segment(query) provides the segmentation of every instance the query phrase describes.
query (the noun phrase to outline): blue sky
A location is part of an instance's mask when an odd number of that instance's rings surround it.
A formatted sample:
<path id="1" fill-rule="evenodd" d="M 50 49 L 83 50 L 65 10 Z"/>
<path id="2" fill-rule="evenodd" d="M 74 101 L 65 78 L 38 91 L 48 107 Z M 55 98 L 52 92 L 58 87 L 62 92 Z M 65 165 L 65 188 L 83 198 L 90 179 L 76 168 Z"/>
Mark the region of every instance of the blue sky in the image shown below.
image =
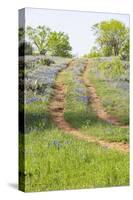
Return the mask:
<path id="1" fill-rule="evenodd" d="M 26 20 L 25 22 L 26 26 L 29 25 L 33 27 L 35 27 L 39 25 L 44 25 L 48 26 L 53 30 L 58 31 L 62 31 L 68 34 L 70 39 L 70 41 L 72 48 L 72 53 L 78 55 L 82 55 L 88 53 L 91 48 L 94 44 L 95 40 L 95 36 L 94 36 L 92 31 L 91 28 L 94 24 L 104 20 L 116 19 L 122 22 L 127 26 L 129 26 L 129 15 L 123 14 L 102 13 L 92 12 L 69 11 L 55 10 L 46 9 L 42 9 L 26 8 L 26 13 L 25 11 L 26 16 Z"/>

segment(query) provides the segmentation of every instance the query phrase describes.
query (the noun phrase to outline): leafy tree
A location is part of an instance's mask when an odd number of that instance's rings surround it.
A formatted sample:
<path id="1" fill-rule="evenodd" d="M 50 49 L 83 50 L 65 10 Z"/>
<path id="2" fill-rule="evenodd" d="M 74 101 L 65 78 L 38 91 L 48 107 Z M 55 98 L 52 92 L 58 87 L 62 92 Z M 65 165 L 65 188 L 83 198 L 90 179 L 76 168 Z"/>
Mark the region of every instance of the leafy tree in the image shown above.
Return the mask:
<path id="1" fill-rule="evenodd" d="M 125 37 L 127 33 L 127 29 L 123 23 L 119 21 L 113 19 L 109 21 L 103 21 L 94 25 L 93 25 L 92 29 L 97 37 L 96 41 L 99 45 L 101 49 L 102 49 L 106 52 L 108 52 L 107 54 L 111 55 L 111 54 L 116 56 L 118 55 L 121 48 L 121 45 L 125 39 Z"/>
<path id="2" fill-rule="evenodd" d="M 68 35 L 63 33 L 64 32 L 59 32 L 53 31 L 55 32 L 51 32 L 48 39 L 48 48 L 52 55 L 56 56 L 69 57 L 71 56 L 71 53 L 72 47 L 70 46 L 69 39 Z"/>
<path id="3" fill-rule="evenodd" d="M 31 41 L 37 48 L 40 54 L 41 54 L 45 55 L 48 50 L 48 44 L 47 46 L 48 39 L 50 32 L 50 28 L 49 28 L 45 26 L 39 26 L 35 28 L 29 27 L 31 26 L 28 26 L 26 31 L 28 36 Z"/>
<path id="4" fill-rule="evenodd" d="M 120 57 L 122 60 L 126 60 L 129 61 L 129 52 L 130 48 L 129 35 L 129 31 L 128 31 L 125 39 L 122 44 L 120 51 Z"/>
<path id="5" fill-rule="evenodd" d="M 102 56 L 108 56 L 106 57 L 111 56 L 113 55 L 112 47 L 110 46 L 103 46 L 105 47 L 101 48 L 101 52 Z"/>

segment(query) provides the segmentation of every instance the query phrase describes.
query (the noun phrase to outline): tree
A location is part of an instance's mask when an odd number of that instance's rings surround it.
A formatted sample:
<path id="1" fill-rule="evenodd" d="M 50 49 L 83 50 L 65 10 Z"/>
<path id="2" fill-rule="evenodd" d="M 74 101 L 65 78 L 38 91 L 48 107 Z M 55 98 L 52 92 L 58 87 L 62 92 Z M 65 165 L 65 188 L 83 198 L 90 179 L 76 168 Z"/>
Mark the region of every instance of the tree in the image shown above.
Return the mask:
<path id="1" fill-rule="evenodd" d="M 107 51 L 107 54 L 111 55 L 111 54 L 116 56 L 118 55 L 121 48 L 121 45 L 125 39 L 125 35 L 127 34 L 127 29 L 123 23 L 119 21 L 113 19 L 109 21 L 103 21 L 94 25 L 93 25 L 92 29 L 97 37 L 96 41 L 102 50 L 103 48 L 106 53 Z"/>
<path id="2" fill-rule="evenodd" d="M 129 52 L 130 48 L 129 35 L 129 31 L 128 31 L 125 39 L 122 44 L 120 51 L 120 57 L 122 60 L 126 60 L 129 61 Z"/>
<path id="3" fill-rule="evenodd" d="M 68 35 L 63 33 L 64 32 L 59 32 L 53 31 L 55 32 L 51 32 L 48 39 L 48 48 L 52 55 L 56 56 L 69 57 L 71 56 L 71 52 L 72 48 L 69 43 L 69 39 Z"/>
<path id="4" fill-rule="evenodd" d="M 48 50 L 48 46 L 47 43 L 50 32 L 50 28 L 49 28 L 45 26 L 39 26 L 35 28 L 33 28 L 29 26 L 28 26 L 26 31 L 28 36 L 31 41 L 37 48 L 39 52 L 39 53 L 45 55 Z"/>
<path id="5" fill-rule="evenodd" d="M 105 46 L 101 48 L 101 54 L 106 57 L 106 56 L 109 57 L 107 56 L 112 56 L 113 54 L 112 47 L 110 46 Z"/>
<path id="6" fill-rule="evenodd" d="M 101 56 L 101 52 L 99 50 L 96 46 L 93 46 L 90 51 L 90 53 L 85 56 L 90 58 L 94 57 L 100 57 Z"/>

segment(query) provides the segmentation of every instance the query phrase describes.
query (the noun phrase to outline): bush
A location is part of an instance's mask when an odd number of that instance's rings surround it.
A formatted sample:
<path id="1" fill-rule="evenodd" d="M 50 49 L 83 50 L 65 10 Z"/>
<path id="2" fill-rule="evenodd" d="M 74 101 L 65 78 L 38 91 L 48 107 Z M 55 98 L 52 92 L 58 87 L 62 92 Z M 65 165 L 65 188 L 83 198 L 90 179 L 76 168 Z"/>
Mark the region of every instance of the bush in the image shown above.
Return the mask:
<path id="1" fill-rule="evenodd" d="M 122 44 L 122 47 L 121 47 L 119 55 L 122 60 L 129 61 L 129 37 L 127 38 L 126 39 Z"/>
<path id="2" fill-rule="evenodd" d="M 93 46 L 90 51 L 91 52 L 85 55 L 84 56 L 84 57 L 91 58 L 97 57 L 101 57 L 102 55 L 99 49 L 95 46 Z"/>
<path id="3" fill-rule="evenodd" d="M 99 64 L 99 68 L 105 75 L 105 76 L 114 78 L 115 77 L 116 77 L 125 73 L 125 70 L 123 65 L 120 59 L 121 58 L 116 57 L 118 58 L 113 58 L 112 61 L 105 61 Z"/>
<path id="4" fill-rule="evenodd" d="M 38 65 L 39 64 L 50 66 L 50 65 L 56 63 L 52 60 L 47 58 L 43 59 L 41 59 L 38 61 Z"/>
<path id="5" fill-rule="evenodd" d="M 48 50 L 44 49 L 40 51 L 40 55 L 45 55 L 47 51 Z"/>
<path id="6" fill-rule="evenodd" d="M 99 57 L 101 56 L 100 52 L 90 52 L 92 53 L 88 54 L 87 58 L 88 56 L 88 58 Z"/>

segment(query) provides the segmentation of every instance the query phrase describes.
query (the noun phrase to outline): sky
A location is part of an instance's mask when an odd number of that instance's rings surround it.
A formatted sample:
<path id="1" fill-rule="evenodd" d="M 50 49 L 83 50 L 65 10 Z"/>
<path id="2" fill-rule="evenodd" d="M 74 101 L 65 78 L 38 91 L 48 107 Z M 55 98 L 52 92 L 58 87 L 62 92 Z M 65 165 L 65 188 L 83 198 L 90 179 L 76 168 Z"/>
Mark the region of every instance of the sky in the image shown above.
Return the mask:
<path id="1" fill-rule="evenodd" d="M 93 25 L 99 22 L 106 20 L 114 19 L 118 20 L 122 22 L 127 26 L 129 27 L 129 15 L 125 14 L 121 14 L 103 13 L 93 12 L 73 11 L 44 9 L 26 8 L 25 13 L 25 24 L 26 26 L 31 25 L 29 26 L 35 27 L 39 25 L 44 25 L 49 27 L 53 30 L 56 31 L 60 31 L 64 32 L 69 35 L 70 43 L 72 47 L 72 53 L 75 55 L 79 56 L 85 54 L 87 54 L 90 50 L 95 44 L 95 37 L 91 28 Z"/>

